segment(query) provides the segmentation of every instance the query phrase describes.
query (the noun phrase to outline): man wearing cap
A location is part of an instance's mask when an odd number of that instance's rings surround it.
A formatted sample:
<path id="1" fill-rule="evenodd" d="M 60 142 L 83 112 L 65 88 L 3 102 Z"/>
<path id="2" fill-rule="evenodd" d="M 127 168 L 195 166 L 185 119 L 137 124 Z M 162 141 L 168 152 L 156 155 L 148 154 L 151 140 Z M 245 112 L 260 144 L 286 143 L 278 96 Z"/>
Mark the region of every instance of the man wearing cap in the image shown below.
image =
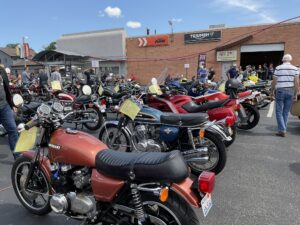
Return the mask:
<path id="1" fill-rule="evenodd" d="M 12 98 L 9 87 L 9 83 L 7 75 L 2 65 L 0 65 L 0 122 L 8 133 L 8 138 L 10 149 L 13 152 L 15 148 L 18 139 L 18 135 L 16 126 L 12 110 L 13 106 Z M 14 155 L 15 158 L 18 155 Z"/>
<path id="2" fill-rule="evenodd" d="M 236 64 L 232 64 L 234 65 L 228 70 L 227 74 L 228 80 L 231 79 L 235 79 L 237 78 L 239 74 L 237 69 L 237 65 Z"/>
<path id="3" fill-rule="evenodd" d="M 282 60 L 283 64 L 275 68 L 272 84 L 271 91 L 271 98 L 273 98 L 276 89 L 275 101 L 276 103 L 276 116 L 278 127 L 278 133 L 276 133 L 277 136 L 284 137 L 286 136 L 288 119 L 289 112 L 292 106 L 293 101 L 297 101 L 297 94 L 299 90 L 299 71 L 296 67 L 291 64 L 292 58 L 291 54 L 285 54 Z"/>

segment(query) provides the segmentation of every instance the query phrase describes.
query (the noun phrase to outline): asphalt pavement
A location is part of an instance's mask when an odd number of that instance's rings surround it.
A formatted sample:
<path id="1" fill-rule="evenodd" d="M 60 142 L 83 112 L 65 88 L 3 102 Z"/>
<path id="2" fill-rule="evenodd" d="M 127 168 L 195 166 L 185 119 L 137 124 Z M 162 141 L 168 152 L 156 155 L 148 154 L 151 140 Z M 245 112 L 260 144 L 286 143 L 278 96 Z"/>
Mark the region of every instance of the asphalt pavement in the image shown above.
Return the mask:
<path id="1" fill-rule="evenodd" d="M 223 172 L 217 176 L 215 190 L 212 197 L 213 201 L 213 207 L 207 217 L 203 219 L 202 212 L 198 209 L 198 214 L 202 225 L 300 225 L 300 143 L 299 139 L 300 133 L 300 119 L 290 117 L 288 137 L 284 138 L 278 137 L 274 135 L 276 131 L 276 122 L 272 110 L 261 110 L 261 119 L 259 125 L 250 131 L 238 131 L 238 136 L 236 141 L 230 148 L 228 152 L 228 159 L 227 164 Z M 65 217 L 52 214 L 42 217 L 32 215 L 23 208 L 18 201 L 11 187 L 10 175 L 13 159 L 6 144 L 7 142 L 6 138 L 0 138 L 0 225 L 36 225 L 40 224 L 47 225 L 77 225 L 79 221 L 67 220 Z"/>

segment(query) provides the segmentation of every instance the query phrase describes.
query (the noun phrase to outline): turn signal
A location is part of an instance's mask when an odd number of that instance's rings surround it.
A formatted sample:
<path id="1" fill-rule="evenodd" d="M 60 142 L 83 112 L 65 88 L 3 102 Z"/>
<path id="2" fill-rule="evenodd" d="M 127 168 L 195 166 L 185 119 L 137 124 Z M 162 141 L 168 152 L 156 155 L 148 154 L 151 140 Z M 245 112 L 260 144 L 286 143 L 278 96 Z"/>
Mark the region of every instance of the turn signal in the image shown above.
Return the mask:
<path id="1" fill-rule="evenodd" d="M 205 130 L 200 130 L 199 132 L 199 136 L 201 140 L 204 138 L 205 134 Z"/>
<path id="2" fill-rule="evenodd" d="M 159 198 L 161 202 L 166 202 L 168 200 L 169 192 L 169 188 L 167 187 L 165 187 L 161 189 Z"/>
<path id="3" fill-rule="evenodd" d="M 205 193 L 212 193 L 214 188 L 215 182 L 215 173 L 211 172 L 210 172 L 205 171 L 201 173 L 198 180 L 198 188 L 200 192 Z"/>
<path id="4" fill-rule="evenodd" d="M 230 116 L 228 117 L 227 117 L 225 121 L 227 126 L 231 127 L 232 126 L 234 125 L 235 121 L 234 117 Z"/>

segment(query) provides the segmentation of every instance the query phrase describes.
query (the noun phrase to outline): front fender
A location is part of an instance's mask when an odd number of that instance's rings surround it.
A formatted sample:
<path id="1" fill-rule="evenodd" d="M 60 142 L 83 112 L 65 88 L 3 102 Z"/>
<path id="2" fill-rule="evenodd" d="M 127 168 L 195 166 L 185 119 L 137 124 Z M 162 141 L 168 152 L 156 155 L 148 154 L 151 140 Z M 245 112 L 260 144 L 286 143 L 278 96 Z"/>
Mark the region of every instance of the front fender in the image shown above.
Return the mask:
<path id="1" fill-rule="evenodd" d="M 119 122 L 120 121 L 113 120 L 112 121 L 108 121 L 104 122 L 102 126 L 100 128 L 99 137 L 100 139 L 100 137 L 103 133 L 107 127 L 117 127 Z M 129 141 L 132 135 L 132 132 L 130 130 L 127 126 L 123 127 L 122 128 L 122 129 L 127 137 L 128 139 Z"/>
<path id="2" fill-rule="evenodd" d="M 222 139 L 222 141 L 231 141 L 232 139 L 231 137 L 226 135 L 226 133 L 221 129 L 224 129 L 219 126 L 215 124 L 216 125 L 209 126 L 206 130 L 212 133 L 219 135 Z"/>
<path id="3" fill-rule="evenodd" d="M 46 156 L 40 156 L 40 160 L 39 163 L 42 170 L 46 176 L 49 182 L 51 182 L 51 175 L 52 177 L 50 161 Z M 36 154 L 36 152 L 31 150 L 29 151 L 23 152 L 22 155 L 27 158 L 31 160 L 33 160 L 35 158 Z"/>

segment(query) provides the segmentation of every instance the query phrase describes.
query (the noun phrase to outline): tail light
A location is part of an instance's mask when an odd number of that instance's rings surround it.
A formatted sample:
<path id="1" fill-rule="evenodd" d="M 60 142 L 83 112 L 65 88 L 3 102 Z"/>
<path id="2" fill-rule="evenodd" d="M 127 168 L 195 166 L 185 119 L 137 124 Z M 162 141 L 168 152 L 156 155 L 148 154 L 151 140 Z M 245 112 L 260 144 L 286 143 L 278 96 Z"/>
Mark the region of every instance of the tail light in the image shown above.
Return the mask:
<path id="1" fill-rule="evenodd" d="M 101 105 L 106 105 L 107 103 L 108 102 L 104 99 L 102 100 L 101 101 Z"/>
<path id="2" fill-rule="evenodd" d="M 225 121 L 226 125 L 230 127 L 234 125 L 235 121 L 235 118 L 231 116 L 230 116 L 228 117 L 227 117 Z"/>
<path id="3" fill-rule="evenodd" d="M 201 173 L 198 180 L 198 188 L 200 192 L 205 193 L 212 193 L 214 188 L 215 182 L 215 173 L 211 172 L 210 172 L 205 171 Z"/>

